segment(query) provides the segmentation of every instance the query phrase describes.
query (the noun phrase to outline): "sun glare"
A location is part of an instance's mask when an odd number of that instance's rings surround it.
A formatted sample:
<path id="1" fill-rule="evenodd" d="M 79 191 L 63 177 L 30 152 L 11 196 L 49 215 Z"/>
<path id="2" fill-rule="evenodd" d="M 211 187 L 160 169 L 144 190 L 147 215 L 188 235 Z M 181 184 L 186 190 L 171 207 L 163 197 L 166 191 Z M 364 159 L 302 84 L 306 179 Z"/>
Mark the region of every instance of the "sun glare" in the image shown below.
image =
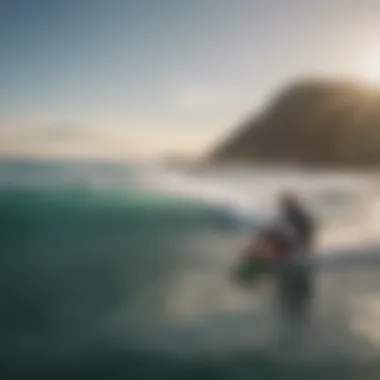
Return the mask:
<path id="1" fill-rule="evenodd" d="M 375 53 L 377 54 L 372 54 L 364 58 L 362 62 L 361 72 L 361 76 L 365 82 L 371 85 L 380 86 L 380 52 Z"/>

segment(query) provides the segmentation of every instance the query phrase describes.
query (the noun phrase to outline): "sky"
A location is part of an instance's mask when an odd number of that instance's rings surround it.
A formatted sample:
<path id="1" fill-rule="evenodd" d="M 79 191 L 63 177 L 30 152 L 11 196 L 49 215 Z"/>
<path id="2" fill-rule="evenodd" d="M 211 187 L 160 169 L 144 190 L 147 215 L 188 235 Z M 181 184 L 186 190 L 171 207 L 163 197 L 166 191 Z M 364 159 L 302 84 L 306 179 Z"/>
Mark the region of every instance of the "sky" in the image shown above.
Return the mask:
<path id="1" fill-rule="evenodd" d="M 274 93 L 288 83 L 301 77 L 356 77 L 362 80 L 380 80 L 380 0 L 90 0 L 0 0 L 0 154 L 84 157 L 91 156 L 112 158 L 129 157 L 158 157 L 169 154 L 200 155 L 237 126 L 247 115 L 258 112 Z"/>

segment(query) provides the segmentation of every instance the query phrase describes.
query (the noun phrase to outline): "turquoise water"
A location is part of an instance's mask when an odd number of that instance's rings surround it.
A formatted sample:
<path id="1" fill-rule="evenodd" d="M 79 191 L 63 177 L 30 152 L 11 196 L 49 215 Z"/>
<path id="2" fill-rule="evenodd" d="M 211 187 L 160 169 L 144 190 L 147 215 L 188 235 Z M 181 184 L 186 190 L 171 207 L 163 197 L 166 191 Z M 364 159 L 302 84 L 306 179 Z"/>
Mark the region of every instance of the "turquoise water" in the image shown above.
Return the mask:
<path id="1" fill-rule="evenodd" d="M 244 292 L 228 280 L 228 271 L 247 232 L 230 212 L 231 208 L 221 208 L 201 197 L 167 194 L 149 187 L 123 186 L 111 182 L 108 168 L 82 168 L 79 185 L 72 166 L 54 166 L 28 165 L 27 170 L 31 179 L 38 177 L 44 181 L 25 181 L 25 167 L 0 165 L 0 174 L 6 184 L 0 190 L 0 235 L 2 247 L 0 255 L 0 287 L 2 296 L 0 306 L 1 357 L 0 371 L 3 379 L 206 379 L 378 379 L 380 375 L 380 297 L 380 279 L 376 250 L 369 257 L 361 251 L 356 262 L 345 260 L 345 253 L 331 265 L 328 260 L 321 262 L 316 277 L 316 294 L 308 324 L 295 326 L 278 314 L 269 282 L 263 284 L 258 292 Z M 120 182 L 120 173 L 124 173 L 126 184 L 130 179 L 130 168 L 123 170 L 118 166 L 115 182 Z M 101 177 L 102 186 L 92 186 L 90 179 Z M 90 173 L 83 182 L 84 173 Z"/>

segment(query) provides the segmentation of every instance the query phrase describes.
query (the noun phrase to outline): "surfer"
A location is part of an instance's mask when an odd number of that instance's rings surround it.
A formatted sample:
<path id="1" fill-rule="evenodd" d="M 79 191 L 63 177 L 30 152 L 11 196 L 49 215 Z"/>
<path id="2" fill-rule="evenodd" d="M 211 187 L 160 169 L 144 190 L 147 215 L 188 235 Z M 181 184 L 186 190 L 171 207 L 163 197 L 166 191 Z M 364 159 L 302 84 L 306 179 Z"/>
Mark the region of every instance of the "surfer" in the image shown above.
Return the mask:
<path id="1" fill-rule="evenodd" d="M 315 225 L 313 219 L 305 207 L 294 193 L 290 192 L 283 192 L 279 198 L 279 203 L 280 219 L 286 228 L 290 228 L 294 235 L 295 243 L 297 247 L 293 253 L 294 254 L 298 253 L 304 255 L 310 254 L 313 248 L 315 237 Z"/>
<path id="2" fill-rule="evenodd" d="M 292 249 L 288 257 L 290 260 L 289 265 L 285 269 L 279 283 L 280 298 L 282 298 L 283 304 L 293 316 L 304 317 L 309 309 L 309 304 L 313 291 L 313 283 L 312 266 L 309 259 L 314 247 L 316 230 L 313 218 L 295 194 L 290 192 L 285 192 L 280 195 L 279 199 L 280 219 L 284 226 L 292 231 L 293 241 Z"/>
<path id="3" fill-rule="evenodd" d="M 270 275 L 277 282 L 276 291 L 281 312 L 293 319 L 297 320 L 304 319 L 308 313 L 313 291 L 313 267 L 309 259 L 309 255 L 313 247 L 315 228 L 312 218 L 298 199 L 296 195 L 288 192 L 280 195 L 279 199 L 280 219 L 259 230 L 241 256 L 239 261 L 233 266 L 232 271 L 233 280 L 243 286 L 253 287 L 264 275 Z"/>

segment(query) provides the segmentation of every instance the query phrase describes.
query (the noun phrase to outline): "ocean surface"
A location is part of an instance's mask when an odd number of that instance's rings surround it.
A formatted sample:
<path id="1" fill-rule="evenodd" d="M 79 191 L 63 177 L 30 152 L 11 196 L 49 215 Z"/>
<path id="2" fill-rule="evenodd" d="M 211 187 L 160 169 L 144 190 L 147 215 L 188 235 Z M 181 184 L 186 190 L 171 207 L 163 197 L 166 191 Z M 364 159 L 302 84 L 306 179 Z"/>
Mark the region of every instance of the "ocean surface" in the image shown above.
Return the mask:
<path id="1" fill-rule="evenodd" d="M 359 379 L 380 379 L 380 229 L 380 181 L 374 175 L 326 172 L 225 168 L 189 172 L 135 164 L 9 161 L 0 162 L 0 317 L 0 379 L 108 379 L 235 379 Z M 303 197 L 318 219 L 320 232 L 315 260 L 316 291 L 307 323 L 296 325 L 279 316 L 270 280 L 252 291 L 243 291 L 229 280 L 229 269 L 256 228 L 275 216 L 274 199 L 280 189 L 294 189 Z"/>

